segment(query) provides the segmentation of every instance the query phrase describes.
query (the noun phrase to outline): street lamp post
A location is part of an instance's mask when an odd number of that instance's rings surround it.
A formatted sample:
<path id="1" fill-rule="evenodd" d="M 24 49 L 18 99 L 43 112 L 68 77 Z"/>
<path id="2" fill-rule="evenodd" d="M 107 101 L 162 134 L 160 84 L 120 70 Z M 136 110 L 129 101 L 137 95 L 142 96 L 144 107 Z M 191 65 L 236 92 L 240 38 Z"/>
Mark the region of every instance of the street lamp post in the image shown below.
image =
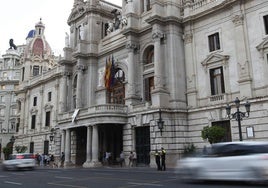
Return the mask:
<path id="1" fill-rule="evenodd" d="M 246 112 L 241 112 L 239 108 L 240 108 L 240 101 L 237 96 L 234 102 L 237 110 L 236 111 L 236 112 L 231 114 L 231 106 L 228 105 L 230 104 L 227 104 L 226 109 L 227 116 L 231 119 L 231 118 L 236 120 L 237 121 L 238 121 L 239 136 L 239 140 L 242 141 L 243 141 L 242 135 L 241 120 L 243 120 L 244 117 L 249 117 L 250 109 L 250 103 L 247 101 L 245 104 Z"/>
<path id="2" fill-rule="evenodd" d="M 159 109 L 159 120 L 157 122 L 158 127 L 160 131 L 162 137 L 162 130 L 164 127 L 164 121 L 162 120 L 161 113 L 161 109 Z"/>

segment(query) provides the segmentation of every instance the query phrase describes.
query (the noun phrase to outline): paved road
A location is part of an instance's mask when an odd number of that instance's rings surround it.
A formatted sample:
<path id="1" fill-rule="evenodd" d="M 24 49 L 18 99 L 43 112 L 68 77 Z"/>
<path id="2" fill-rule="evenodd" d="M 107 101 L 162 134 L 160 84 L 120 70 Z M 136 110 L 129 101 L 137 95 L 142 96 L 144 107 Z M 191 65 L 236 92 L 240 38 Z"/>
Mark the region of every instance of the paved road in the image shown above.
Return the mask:
<path id="1" fill-rule="evenodd" d="M 71 188 L 155 188 L 159 187 L 178 188 L 228 188 L 255 188 L 257 185 L 247 185 L 239 183 L 228 183 L 218 182 L 202 184 L 182 184 L 173 170 L 161 171 L 157 171 L 152 168 L 136 167 L 138 168 L 113 168 L 103 167 L 101 168 L 93 168 L 89 169 L 81 168 L 57 169 L 45 168 L 39 168 L 33 171 L 4 171 L 0 170 L 0 188 Z M 260 187 L 268 187 L 266 186 L 257 186 Z"/>

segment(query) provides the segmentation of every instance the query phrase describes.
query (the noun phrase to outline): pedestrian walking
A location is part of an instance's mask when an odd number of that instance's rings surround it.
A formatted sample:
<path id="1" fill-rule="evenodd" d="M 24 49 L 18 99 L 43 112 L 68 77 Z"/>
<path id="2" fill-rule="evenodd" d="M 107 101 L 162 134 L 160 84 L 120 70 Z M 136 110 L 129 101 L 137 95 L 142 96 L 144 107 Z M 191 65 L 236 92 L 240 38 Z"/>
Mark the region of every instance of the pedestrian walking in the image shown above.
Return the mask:
<path id="1" fill-rule="evenodd" d="M 129 166 L 133 166 L 133 156 L 134 156 L 132 151 L 131 150 L 129 157 Z"/>
<path id="2" fill-rule="evenodd" d="M 61 167 L 64 167 L 65 155 L 63 151 L 61 154 L 61 159 L 60 157 L 61 163 Z"/>
<path id="3" fill-rule="evenodd" d="M 157 170 L 161 170 L 160 161 L 160 154 L 156 148 L 155 153 L 155 161 L 157 165 Z"/>
<path id="4" fill-rule="evenodd" d="M 161 154 L 160 152 L 161 158 L 161 170 L 165 171 L 166 169 L 165 158 L 166 160 L 166 152 L 164 148 L 162 146 L 161 150 Z"/>
<path id="5" fill-rule="evenodd" d="M 125 159 L 124 152 L 122 150 L 120 154 L 120 160 L 119 158 L 120 162 L 120 165 L 122 168 L 125 163 Z"/>
<path id="6" fill-rule="evenodd" d="M 135 166 L 136 168 L 137 164 L 137 155 L 135 151 L 133 151 L 133 159 L 132 163 L 133 161 L 132 166 Z"/>

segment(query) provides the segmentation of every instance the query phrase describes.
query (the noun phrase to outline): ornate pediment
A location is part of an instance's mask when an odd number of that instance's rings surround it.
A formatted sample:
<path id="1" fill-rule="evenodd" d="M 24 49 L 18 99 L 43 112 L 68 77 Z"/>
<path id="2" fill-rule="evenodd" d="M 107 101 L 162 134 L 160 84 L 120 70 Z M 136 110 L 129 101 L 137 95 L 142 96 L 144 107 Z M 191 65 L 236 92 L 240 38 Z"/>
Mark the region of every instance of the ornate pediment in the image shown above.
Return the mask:
<path id="1" fill-rule="evenodd" d="M 206 68 L 212 67 L 220 65 L 225 66 L 227 64 L 230 57 L 229 55 L 223 55 L 215 53 L 208 55 L 207 58 L 206 58 L 200 63 Z"/>
<path id="2" fill-rule="evenodd" d="M 264 52 L 267 51 L 268 53 L 268 37 L 267 37 L 257 46 L 256 47 L 259 52 L 261 52 L 263 58 L 264 56 Z"/>
<path id="3" fill-rule="evenodd" d="M 70 15 L 68 19 L 68 23 L 69 23 L 78 18 L 82 16 L 86 11 L 86 2 L 78 1 L 77 2 L 74 6 Z"/>

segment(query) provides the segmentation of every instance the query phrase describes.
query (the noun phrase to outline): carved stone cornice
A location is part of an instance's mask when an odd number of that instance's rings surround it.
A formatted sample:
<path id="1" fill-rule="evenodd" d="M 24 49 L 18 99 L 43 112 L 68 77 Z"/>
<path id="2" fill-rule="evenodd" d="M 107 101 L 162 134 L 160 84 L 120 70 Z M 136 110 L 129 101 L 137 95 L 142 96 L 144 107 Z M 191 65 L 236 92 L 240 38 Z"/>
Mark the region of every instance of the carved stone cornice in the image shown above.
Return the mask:
<path id="1" fill-rule="evenodd" d="M 238 26 L 243 25 L 244 19 L 244 15 L 242 14 L 238 15 L 235 15 L 232 19 L 233 22 L 235 26 Z"/>

